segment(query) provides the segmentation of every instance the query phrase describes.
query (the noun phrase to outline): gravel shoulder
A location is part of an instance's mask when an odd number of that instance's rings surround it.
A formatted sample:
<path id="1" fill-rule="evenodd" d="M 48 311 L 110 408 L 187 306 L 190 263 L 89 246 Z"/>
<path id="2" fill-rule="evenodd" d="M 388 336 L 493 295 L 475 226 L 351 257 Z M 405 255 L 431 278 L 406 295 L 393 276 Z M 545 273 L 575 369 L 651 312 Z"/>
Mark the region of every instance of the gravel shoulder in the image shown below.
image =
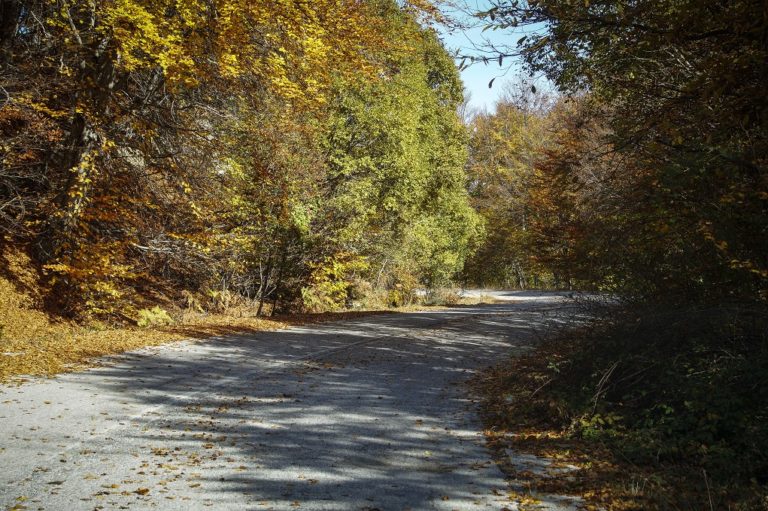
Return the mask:
<path id="1" fill-rule="evenodd" d="M 104 361 L 98 368 L 0 389 L 0 508 L 59 510 L 128 509 L 267 509 L 434 510 L 515 509 L 507 494 L 509 487 L 485 446 L 473 402 L 464 383 L 477 370 L 499 361 L 506 354 L 529 350 L 546 331 L 565 321 L 569 301 L 560 295 L 539 293 L 499 294 L 503 302 L 438 311 L 377 316 L 256 334 L 180 343 L 138 351 Z"/>

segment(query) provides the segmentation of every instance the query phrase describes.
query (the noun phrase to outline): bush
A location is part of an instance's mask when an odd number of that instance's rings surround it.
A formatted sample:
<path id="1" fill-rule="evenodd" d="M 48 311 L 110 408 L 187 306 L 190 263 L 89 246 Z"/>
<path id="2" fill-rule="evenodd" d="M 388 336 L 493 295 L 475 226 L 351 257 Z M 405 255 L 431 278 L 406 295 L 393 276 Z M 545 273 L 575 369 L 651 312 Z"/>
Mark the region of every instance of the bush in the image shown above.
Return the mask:
<path id="1" fill-rule="evenodd" d="M 456 305 L 461 301 L 461 297 L 458 291 L 452 288 L 440 288 L 427 291 L 424 302 L 427 305 Z"/>
<path id="2" fill-rule="evenodd" d="M 169 325 L 175 323 L 174 322 L 170 315 L 164 310 L 158 306 L 151 309 L 143 309 L 138 312 L 137 326 L 144 328 L 148 327 Z"/>
<path id="3" fill-rule="evenodd" d="M 491 426 L 515 432 L 539 428 L 556 430 L 587 448 L 607 448 L 621 468 L 607 479 L 616 482 L 622 475 L 642 479 L 653 473 L 660 483 L 635 497 L 647 499 L 641 509 L 688 509 L 709 508 L 712 497 L 716 509 L 755 509 L 756 502 L 768 503 L 768 466 L 768 322 L 766 311 L 747 305 L 685 306 L 632 304 L 629 308 L 595 312 L 603 320 L 565 332 L 543 344 L 533 353 L 502 364 L 490 374 L 484 410 Z M 516 396 L 509 402 L 504 396 Z"/>
<path id="4" fill-rule="evenodd" d="M 768 353 L 765 348 L 768 337 L 768 317 L 758 311 L 743 307 L 688 307 L 663 310 L 655 307 L 622 315 L 597 332 L 597 336 L 585 336 L 581 350 L 573 355 L 569 373 L 562 380 L 570 379 L 572 402 L 583 404 L 572 412 L 581 418 L 576 430 L 583 434 L 615 439 L 616 446 L 624 455 L 637 462 L 685 462 L 700 466 L 723 481 L 748 480 L 768 469 L 768 431 L 762 426 L 768 418 Z M 591 419 L 599 415 L 613 415 L 621 419 L 597 425 Z"/>

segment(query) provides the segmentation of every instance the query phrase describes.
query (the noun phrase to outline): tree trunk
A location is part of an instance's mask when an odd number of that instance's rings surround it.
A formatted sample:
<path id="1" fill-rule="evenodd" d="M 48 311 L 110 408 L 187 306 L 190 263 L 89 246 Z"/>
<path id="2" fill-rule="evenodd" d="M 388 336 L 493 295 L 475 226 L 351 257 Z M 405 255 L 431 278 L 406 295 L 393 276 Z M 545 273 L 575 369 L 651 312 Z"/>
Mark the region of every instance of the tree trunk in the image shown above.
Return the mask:
<path id="1" fill-rule="evenodd" d="M 90 195 L 95 166 L 102 139 L 85 113 L 77 112 L 73 118 L 66 144 L 55 164 L 62 173 L 68 173 L 65 185 L 60 192 L 56 200 L 57 209 L 48 221 L 46 227 L 37 239 L 37 257 L 42 262 L 47 262 L 58 256 L 62 245 L 70 240 Z M 83 71 L 79 81 L 84 90 L 75 97 L 75 106 L 79 108 L 86 106 L 91 115 L 109 114 L 109 102 L 116 79 L 116 72 L 111 54 L 108 48 L 109 39 L 99 42 L 90 52 L 92 58 L 83 60 L 81 67 Z"/>
<path id="2" fill-rule="evenodd" d="M 269 283 L 272 270 L 272 257 L 270 253 L 267 262 L 267 268 L 265 274 L 266 275 L 262 275 L 258 293 L 259 293 L 259 304 L 257 310 L 257 317 L 261 316 L 266 295 Z"/>
<path id="3" fill-rule="evenodd" d="M 273 302 L 271 311 L 270 316 L 274 316 L 277 307 L 279 295 L 278 290 L 281 284 L 287 257 L 284 251 L 279 268 L 278 273 L 275 284 L 275 296 Z"/>

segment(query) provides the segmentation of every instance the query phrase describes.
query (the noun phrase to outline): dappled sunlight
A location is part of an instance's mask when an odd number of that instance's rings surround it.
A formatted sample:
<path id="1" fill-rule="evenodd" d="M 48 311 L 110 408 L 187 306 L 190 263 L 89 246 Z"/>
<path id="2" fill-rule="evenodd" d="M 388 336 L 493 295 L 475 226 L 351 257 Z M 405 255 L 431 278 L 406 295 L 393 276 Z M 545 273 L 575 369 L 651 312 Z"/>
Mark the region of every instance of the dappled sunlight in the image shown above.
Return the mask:
<path id="1" fill-rule="evenodd" d="M 227 337 L 128 354 L 105 366 L 4 392 L 11 399 L 15 391 L 34 414 L 51 442 L 35 445 L 37 460 L 30 457 L 0 482 L 23 494 L 35 494 L 47 504 L 80 502 L 84 510 L 100 503 L 147 506 L 162 503 L 163 508 L 293 509 L 300 506 L 315 509 L 467 509 L 479 506 L 500 509 L 511 505 L 502 475 L 490 460 L 471 398 L 462 384 L 478 368 L 494 362 L 518 345 L 530 345 L 533 328 L 544 329 L 552 317 L 534 308 L 510 305 L 371 318 L 246 336 Z M 12 445 L 0 454 L 5 461 L 30 449 L 22 440 L 17 451 Z M 39 395 L 63 395 L 70 401 L 40 406 Z M 50 479 L 61 483 L 46 487 Z"/>

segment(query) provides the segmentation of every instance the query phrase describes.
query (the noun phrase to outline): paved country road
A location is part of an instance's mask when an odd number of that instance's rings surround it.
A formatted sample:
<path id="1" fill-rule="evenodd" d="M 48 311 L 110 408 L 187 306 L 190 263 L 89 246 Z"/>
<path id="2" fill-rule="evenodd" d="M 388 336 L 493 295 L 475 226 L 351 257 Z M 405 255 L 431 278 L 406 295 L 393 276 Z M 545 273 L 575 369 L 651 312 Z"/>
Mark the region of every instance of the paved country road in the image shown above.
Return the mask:
<path id="1" fill-rule="evenodd" d="M 570 302 L 555 294 L 525 293 L 494 293 L 507 302 L 422 313 L 388 314 L 273 332 L 173 344 L 123 355 L 91 370 L 31 382 L 18 387 L 0 386 L 0 508 L 60 511 L 105 509 L 328 510 L 476 510 L 516 508 L 507 496 L 507 484 L 485 447 L 475 406 L 464 383 L 478 369 L 497 362 L 510 353 L 530 349 L 545 330 L 562 321 Z"/>

